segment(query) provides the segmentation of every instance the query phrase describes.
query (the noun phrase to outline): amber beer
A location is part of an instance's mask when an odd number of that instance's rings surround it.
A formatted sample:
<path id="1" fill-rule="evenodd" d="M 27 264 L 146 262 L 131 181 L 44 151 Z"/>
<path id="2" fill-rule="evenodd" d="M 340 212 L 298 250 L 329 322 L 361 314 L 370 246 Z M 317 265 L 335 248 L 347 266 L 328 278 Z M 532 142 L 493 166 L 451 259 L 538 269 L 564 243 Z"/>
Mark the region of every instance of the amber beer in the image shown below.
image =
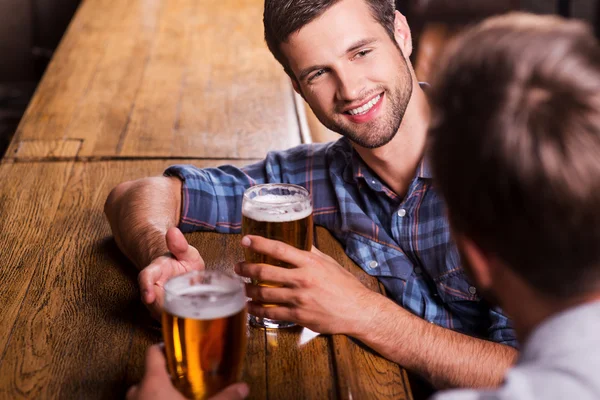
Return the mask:
<path id="1" fill-rule="evenodd" d="M 312 204 L 309 192 L 305 189 L 299 186 L 288 184 L 268 184 L 253 186 L 245 192 L 242 207 L 242 228 L 243 234 L 255 235 L 283 242 L 302 250 L 310 250 L 313 242 L 313 227 Z M 255 252 L 249 249 L 245 249 L 245 258 L 247 262 L 256 263 L 264 263 L 286 268 L 293 268 L 294 266 L 277 259 Z M 254 324 L 265 327 L 274 328 L 293 326 L 293 323 L 252 317 L 251 320 Z M 261 286 L 276 287 L 281 285 L 270 282 L 253 282 Z M 273 304 L 262 304 L 266 306 L 277 306 Z"/>
<path id="2" fill-rule="evenodd" d="M 205 399 L 219 392 L 227 386 L 240 380 L 246 348 L 246 299 L 242 283 L 239 278 L 217 271 L 195 271 L 170 279 L 165 286 L 165 299 L 162 323 L 167 366 L 175 386 L 185 397 L 193 399 Z"/>

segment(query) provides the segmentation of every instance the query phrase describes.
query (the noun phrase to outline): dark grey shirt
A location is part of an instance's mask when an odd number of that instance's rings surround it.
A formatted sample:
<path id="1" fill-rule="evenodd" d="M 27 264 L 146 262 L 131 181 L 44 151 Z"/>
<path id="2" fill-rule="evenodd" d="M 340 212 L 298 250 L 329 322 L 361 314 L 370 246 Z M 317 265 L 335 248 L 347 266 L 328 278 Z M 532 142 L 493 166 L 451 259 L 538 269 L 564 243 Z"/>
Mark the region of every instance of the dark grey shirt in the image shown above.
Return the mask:
<path id="1" fill-rule="evenodd" d="M 523 346 L 519 360 L 515 366 L 508 371 L 504 384 L 497 391 L 455 390 L 443 392 L 434 397 L 435 400 L 504 400 L 510 399 L 527 400 L 531 399 L 558 400 L 570 399 L 585 400 L 600 400 L 600 300 L 572 308 L 551 317 L 535 329 Z"/>

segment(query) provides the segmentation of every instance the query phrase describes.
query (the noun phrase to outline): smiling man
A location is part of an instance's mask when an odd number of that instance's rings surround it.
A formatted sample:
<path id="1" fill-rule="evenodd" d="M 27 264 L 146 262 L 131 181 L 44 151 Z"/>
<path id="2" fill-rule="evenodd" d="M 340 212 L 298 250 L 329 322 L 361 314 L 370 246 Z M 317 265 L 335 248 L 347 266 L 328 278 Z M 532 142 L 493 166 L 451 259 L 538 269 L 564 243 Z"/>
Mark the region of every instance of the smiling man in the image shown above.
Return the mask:
<path id="1" fill-rule="evenodd" d="M 487 387 L 499 384 L 505 371 L 516 358 L 515 335 L 505 315 L 481 299 L 464 274 L 457 249 L 451 239 L 444 204 L 432 186 L 430 169 L 423 157 L 429 117 L 429 105 L 410 64 L 411 36 L 405 19 L 388 0 L 266 0 L 264 16 L 266 44 L 288 74 L 296 91 L 302 95 L 322 123 L 344 137 L 335 143 L 300 146 L 286 151 L 269 153 L 264 161 L 240 169 L 230 166 L 202 170 L 184 165 L 169 167 L 164 176 L 122 183 L 110 193 L 105 210 L 120 249 L 141 269 L 139 278 L 143 301 L 154 313 L 161 309 L 164 282 L 173 275 L 204 266 L 199 252 L 188 244 L 180 231 L 211 230 L 227 233 L 240 233 L 242 193 L 254 183 L 283 182 L 305 186 L 313 195 L 314 223 L 326 227 L 344 245 L 346 253 L 367 273 L 377 277 L 385 286 L 389 298 L 373 293 L 331 259 L 315 250 L 295 260 L 296 270 L 275 269 L 269 280 L 283 283 L 284 288 L 261 288 L 251 285 L 246 289 L 254 300 L 281 304 L 267 309 L 252 302 L 250 312 L 263 317 L 294 321 L 319 332 L 352 335 L 388 358 L 428 378 L 436 387 Z M 242 263 L 237 272 L 249 276 L 258 272 Z"/>

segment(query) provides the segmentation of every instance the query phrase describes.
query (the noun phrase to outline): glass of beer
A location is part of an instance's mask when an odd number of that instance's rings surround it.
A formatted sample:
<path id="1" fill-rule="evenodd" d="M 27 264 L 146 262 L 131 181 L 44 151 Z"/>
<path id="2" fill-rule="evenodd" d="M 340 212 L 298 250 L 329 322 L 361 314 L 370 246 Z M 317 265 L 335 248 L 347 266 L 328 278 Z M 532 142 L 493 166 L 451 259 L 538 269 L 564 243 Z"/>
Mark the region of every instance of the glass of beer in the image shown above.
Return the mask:
<path id="1" fill-rule="evenodd" d="M 218 271 L 193 271 L 170 279 L 164 286 L 165 294 L 162 324 L 168 369 L 175 387 L 186 397 L 192 399 L 205 399 L 215 394 L 240 379 L 246 350 L 246 297 L 242 281 L 239 277 Z"/>
<path id="2" fill-rule="evenodd" d="M 310 250 L 313 243 L 313 227 L 312 204 L 310 194 L 305 188 L 290 184 L 263 184 L 251 187 L 244 192 L 242 207 L 242 231 L 244 235 L 251 234 L 283 242 L 302 250 Z M 249 249 L 245 249 L 245 261 L 251 263 L 263 263 L 285 268 L 294 268 L 294 266 L 276 259 L 255 252 Z M 282 328 L 294 326 L 295 323 L 251 316 L 250 320 L 253 325 L 266 328 Z M 279 287 L 282 286 L 271 282 L 260 282 L 254 281 L 253 284 L 269 287 Z M 276 304 L 262 304 L 266 307 L 276 307 Z"/>

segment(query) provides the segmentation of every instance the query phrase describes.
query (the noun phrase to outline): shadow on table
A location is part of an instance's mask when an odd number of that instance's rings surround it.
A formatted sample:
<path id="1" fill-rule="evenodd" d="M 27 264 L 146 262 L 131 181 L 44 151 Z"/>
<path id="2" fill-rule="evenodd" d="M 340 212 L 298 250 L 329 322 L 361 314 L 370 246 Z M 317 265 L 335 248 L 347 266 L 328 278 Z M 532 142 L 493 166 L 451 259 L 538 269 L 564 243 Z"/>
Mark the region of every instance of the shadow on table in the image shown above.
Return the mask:
<path id="1" fill-rule="evenodd" d="M 107 264 L 108 270 L 112 269 L 111 274 L 119 273 L 122 284 L 130 287 L 126 289 L 122 288 L 118 294 L 120 299 L 120 306 L 110 307 L 107 314 L 107 324 L 123 326 L 128 327 L 128 347 L 124 357 L 121 383 L 123 394 L 129 386 L 140 381 L 143 374 L 145 351 L 151 344 L 162 341 L 161 325 L 158 320 L 153 319 L 148 311 L 141 301 L 137 279 L 137 270 L 118 248 L 112 237 L 103 239 L 97 243 L 97 251 L 107 259 L 101 264 Z"/>

